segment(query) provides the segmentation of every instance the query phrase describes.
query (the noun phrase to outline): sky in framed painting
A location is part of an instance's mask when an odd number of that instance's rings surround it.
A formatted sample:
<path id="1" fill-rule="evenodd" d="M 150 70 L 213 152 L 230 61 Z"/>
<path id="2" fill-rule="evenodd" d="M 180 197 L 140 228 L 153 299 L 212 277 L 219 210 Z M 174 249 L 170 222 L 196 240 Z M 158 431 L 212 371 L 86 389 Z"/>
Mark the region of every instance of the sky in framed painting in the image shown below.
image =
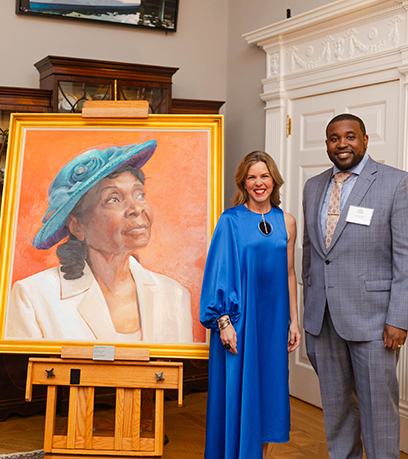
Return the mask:
<path id="1" fill-rule="evenodd" d="M 178 4 L 180 0 L 17 0 L 17 14 L 47 15 L 51 17 L 60 17 L 77 19 L 92 20 L 131 25 L 151 28 L 162 29 L 169 31 L 176 31 L 177 25 Z"/>

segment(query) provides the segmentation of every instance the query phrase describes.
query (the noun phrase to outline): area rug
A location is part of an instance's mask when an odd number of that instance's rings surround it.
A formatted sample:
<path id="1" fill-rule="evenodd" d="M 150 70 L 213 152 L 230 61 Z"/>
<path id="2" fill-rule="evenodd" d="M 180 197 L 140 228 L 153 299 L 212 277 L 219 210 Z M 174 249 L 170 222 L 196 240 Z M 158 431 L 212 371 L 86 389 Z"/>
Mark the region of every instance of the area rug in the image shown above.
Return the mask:
<path id="1" fill-rule="evenodd" d="M 10 454 L 6 454 L 0 455 L 0 459 L 43 459 L 44 457 L 44 452 L 41 448 L 41 450 L 37 450 L 29 452 L 16 453 Z"/>

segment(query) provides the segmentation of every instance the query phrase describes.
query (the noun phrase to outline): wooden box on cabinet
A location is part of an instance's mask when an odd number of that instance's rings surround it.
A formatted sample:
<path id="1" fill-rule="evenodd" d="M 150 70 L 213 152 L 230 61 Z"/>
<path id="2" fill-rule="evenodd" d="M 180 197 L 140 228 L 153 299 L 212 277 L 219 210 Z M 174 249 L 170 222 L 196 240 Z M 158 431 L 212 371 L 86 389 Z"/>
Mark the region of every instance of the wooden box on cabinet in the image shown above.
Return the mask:
<path id="1" fill-rule="evenodd" d="M 171 98 L 172 76 L 179 68 L 116 62 L 55 56 L 48 56 L 34 64 L 40 74 L 40 88 L 53 90 L 52 105 L 53 112 L 72 113 L 80 113 L 86 100 L 149 100 L 151 113 L 172 113 Z"/>

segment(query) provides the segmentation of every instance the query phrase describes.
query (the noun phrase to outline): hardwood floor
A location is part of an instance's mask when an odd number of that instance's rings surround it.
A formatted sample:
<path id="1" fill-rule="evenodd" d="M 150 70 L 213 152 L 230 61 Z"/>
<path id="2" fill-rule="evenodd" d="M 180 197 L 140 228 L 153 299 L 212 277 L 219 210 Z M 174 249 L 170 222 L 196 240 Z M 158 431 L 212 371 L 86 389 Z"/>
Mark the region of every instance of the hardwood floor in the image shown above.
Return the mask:
<path id="1" fill-rule="evenodd" d="M 268 447 L 267 459 L 329 459 L 329 456 L 325 438 L 323 415 L 322 411 L 315 407 L 293 398 L 291 398 L 291 417 L 292 429 L 289 442 L 284 444 L 270 444 Z M 408 455 L 400 452 L 400 459 L 407 459 Z M 364 453 L 363 459 L 367 459 Z"/>
<path id="2" fill-rule="evenodd" d="M 176 401 L 165 401 L 165 432 L 169 439 L 169 444 L 164 447 L 164 459 L 203 459 L 205 432 L 205 413 L 206 393 L 192 393 L 185 397 L 183 407 L 179 408 Z M 292 419 L 292 429 L 290 442 L 283 444 L 271 444 L 268 448 L 268 459 L 329 459 L 325 441 L 322 411 L 296 399 L 291 399 Z M 44 415 L 37 415 L 28 418 L 12 417 L 5 421 L 0 423 L 0 454 L 4 454 L 42 449 L 44 428 Z M 408 459 L 408 454 L 400 453 L 400 459 Z M 111 410 L 106 410 L 106 416 L 111 417 Z"/>

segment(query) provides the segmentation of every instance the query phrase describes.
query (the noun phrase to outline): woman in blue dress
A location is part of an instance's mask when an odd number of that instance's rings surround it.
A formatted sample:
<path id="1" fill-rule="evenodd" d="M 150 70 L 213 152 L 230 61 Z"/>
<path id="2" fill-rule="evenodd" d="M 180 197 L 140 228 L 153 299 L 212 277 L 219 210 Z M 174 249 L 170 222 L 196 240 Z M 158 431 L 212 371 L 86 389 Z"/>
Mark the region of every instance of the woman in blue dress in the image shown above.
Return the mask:
<path id="1" fill-rule="evenodd" d="M 294 245 L 296 237 L 296 223 L 294 217 L 280 209 L 280 188 L 284 182 L 274 161 L 267 153 L 255 151 L 246 156 L 239 165 L 235 177 L 238 190 L 233 199 L 234 207 L 225 211 L 221 216 L 215 229 L 207 259 L 201 295 L 200 312 L 201 323 L 211 330 L 205 459 L 259 459 L 265 457 L 268 443 L 282 443 L 289 441 L 290 419 L 288 376 L 288 354 L 298 348 L 301 337 L 298 322 L 296 284 L 294 265 Z"/>

